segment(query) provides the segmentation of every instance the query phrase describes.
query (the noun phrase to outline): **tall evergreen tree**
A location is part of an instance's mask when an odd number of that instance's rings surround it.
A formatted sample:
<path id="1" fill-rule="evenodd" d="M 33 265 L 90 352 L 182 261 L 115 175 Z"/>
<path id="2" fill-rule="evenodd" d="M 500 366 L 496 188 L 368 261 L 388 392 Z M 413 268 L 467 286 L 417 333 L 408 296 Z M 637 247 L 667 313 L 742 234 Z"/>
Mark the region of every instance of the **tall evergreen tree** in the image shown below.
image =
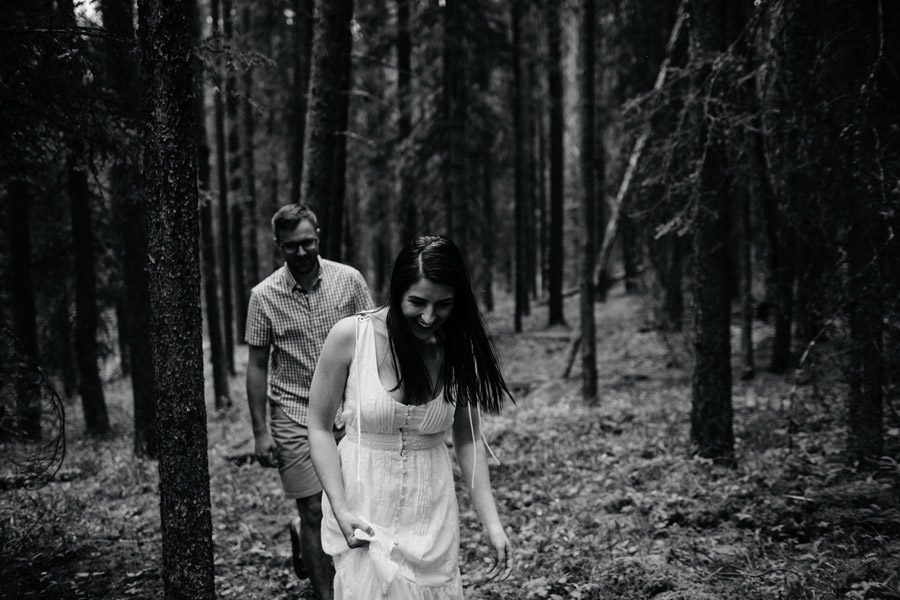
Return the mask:
<path id="1" fill-rule="evenodd" d="M 163 0 L 139 0 L 139 25 L 142 66 L 145 128 L 143 134 L 145 186 L 149 212 L 150 270 L 152 314 L 151 323 L 154 368 L 159 386 L 158 427 L 159 437 L 167 441 L 159 447 L 160 508 L 162 532 L 162 575 L 166 598 L 215 599 L 204 389 L 198 255 L 196 112 L 192 74 L 192 3 Z"/>
<path id="2" fill-rule="evenodd" d="M 694 288 L 695 310 L 694 335 L 694 366 L 692 380 L 691 437 L 698 454 L 730 464 L 734 459 L 730 326 L 729 261 L 729 201 L 725 133 L 710 111 L 713 107 L 707 105 L 700 108 L 698 140 L 702 162 L 695 193 L 696 208 L 694 225 Z M 697 85 L 706 84 L 714 59 L 727 48 L 727 6 L 712 0 L 692 2 L 694 22 L 691 42 Z M 710 94 L 725 94 L 725 85 L 720 83 Z"/>

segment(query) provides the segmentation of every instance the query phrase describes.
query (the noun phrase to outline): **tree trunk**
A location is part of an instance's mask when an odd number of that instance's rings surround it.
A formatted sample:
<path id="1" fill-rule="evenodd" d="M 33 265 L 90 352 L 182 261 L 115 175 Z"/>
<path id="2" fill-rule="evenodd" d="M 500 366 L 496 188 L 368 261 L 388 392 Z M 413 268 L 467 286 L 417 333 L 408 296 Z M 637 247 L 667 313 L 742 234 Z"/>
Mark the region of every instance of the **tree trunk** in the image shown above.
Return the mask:
<path id="1" fill-rule="evenodd" d="M 211 154 L 207 135 L 202 66 L 195 56 L 193 62 L 195 91 L 194 96 L 194 111 L 197 128 L 199 205 L 199 219 L 204 291 L 207 331 L 210 343 L 210 361 L 213 373 L 214 393 L 214 405 L 217 410 L 227 409 L 231 404 L 225 345 L 224 340 L 218 278 L 213 230 L 210 155 Z M 192 4 L 193 11 L 192 32 L 195 43 L 200 44 L 202 33 L 200 8 L 196 0 Z"/>
<path id="2" fill-rule="evenodd" d="M 10 296 L 13 330 L 19 346 L 35 364 L 39 364 L 34 286 L 32 268 L 29 210 L 32 199 L 31 191 L 25 181 L 14 179 L 9 185 L 6 196 L 7 229 L 10 258 L 9 268 Z M 30 381 L 20 381 L 17 377 L 16 430 L 25 439 L 38 442 L 41 438 L 41 390 Z"/>
<path id="3" fill-rule="evenodd" d="M 234 319 L 235 335 L 233 340 L 241 344 L 246 326 L 247 303 L 242 300 L 250 295 L 245 280 L 245 256 L 242 237 L 244 227 L 243 222 L 244 190 L 241 143 L 241 124 L 239 119 L 240 99 L 237 90 L 236 64 L 233 57 L 238 51 L 235 41 L 233 22 L 234 18 L 232 0 L 221 0 L 223 38 L 227 61 L 225 80 L 225 111 L 227 135 L 226 145 L 227 150 L 228 189 L 230 210 L 228 230 L 230 253 L 233 262 L 230 266 L 232 287 L 228 288 L 229 300 L 234 305 Z"/>
<path id="4" fill-rule="evenodd" d="M 564 230 L 564 156 L 563 147 L 564 117 L 563 113 L 564 97 L 562 81 L 561 16 L 559 4 L 555 2 L 548 2 L 545 16 L 548 27 L 548 44 L 549 60 L 548 77 L 549 105 L 550 219 L 550 232 L 548 254 L 549 270 L 549 325 L 562 325 L 566 323 L 563 310 L 564 252 L 563 234 Z"/>
<path id="5" fill-rule="evenodd" d="M 255 147 L 254 142 L 256 125 L 252 102 L 254 89 L 254 70 L 248 66 L 243 73 L 243 82 L 244 94 L 242 101 L 243 125 L 244 129 L 243 158 L 246 186 L 242 240 L 246 255 L 244 278 L 243 295 L 240 299 L 243 307 L 244 321 L 246 323 L 246 313 L 252 285 L 260 279 L 259 253 L 257 240 L 258 220 Z M 249 40 L 253 25 L 251 5 L 247 2 L 242 9 L 242 21 L 244 30 Z M 238 337 L 243 340 L 243 329 Z"/>
<path id="6" fill-rule="evenodd" d="M 768 266 L 774 285 L 773 301 L 774 315 L 774 329 L 771 355 L 768 370 L 773 373 L 782 373 L 792 366 L 793 279 L 793 271 L 790 250 L 790 226 L 787 222 L 783 207 L 779 207 L 771 184 L 765 142 L 762 135 L 762 119 L 756 119 L 756 126 L 751 139 L 751 156 L 756 183 L 755 189 L 760 205 L 768 247 Z M 750 93 L 751 101 L 759 94 Z M 758 113 L 759 108 L 754 106 L 754 112 Z"/>
<path id="7" fill-rule="evenodd" d="M 683 274 L 684 270 L 683 266 L 685 251 L 686 240 L 673 232 L 665 236 L 669 250 L 669 262 L 664 277 L 664 291 L 663 312 L 666 331 L 682 332 L 684 316 Z"/>
<path id="8" fill-rule="evenodd" d="M 595 0 L 583 0 L 581 44 L 583 54 L 582 89 L 583 114 L 582 131 L 581 163 L 583 183 L 582 272 L 580 306 L 581 336 L 582 397 L 585 402 L 593 404 L 598 402 L 597 348 L 594 310 L 595 297 L 594 272 L 597 250 L 597 202 L 596 163 L 597 159 L 595 103 L 595 49 L 596 29 Z"/>
<path id="9" fill-rule="evenodd" d="M 266 194 L 262 195 L 263 200 L 262 213 L 267 220 L 275 213 L 279 206 L 279 180 L 278 157 L 276 152 L 270 149 L 267 173 Z M 266 3 L 265 10 L 267 29 L 266 43 L 267 55 L 274 58 L 276 51 L 276 45 L 279 33 L 277 27 L 281 16 L 272 3 Z M 279 112 L 276 85 L 268 85 L 266 96 L 267 111 L 266 124 L 266 139 L 273 140 L 278 135 L 276 117 Z M 260 276 L 264 277 L 278 269 L 281 263 L 280 251 L 270 233 L 266 238 L 268 251 L 264 269 Z M 299 199 L 299 177 L 297 183 L 297 197 L 295 201 L 291 196 L 291 203 L 297 203 Z M 298 120 L 295 116 L 291 116 L 291 129 Z M 292 174 L 295 169 L 292 164 L 288 169 Z M 301 162 L 296 171 L 300 173 Z M 295 135 L 291 133 L 292 144 Z M 302 153 L 302 139 L 299 147 Z M 300 118 L 299 123 L 303 123 L 304 119 Z M 293 187 L 289 191 L 293 195 Z"/>
<path id="10" fill-rule="evenodd" d="M 752 291 L 753 272 L 752 267 L 752 231 L 750 194 L 743 191 L 740 195 L 740 216 L 741 230 L 739 236 L 740 255 L 739 259 L 740 269 L 742 329 L 741 334 L 742 366 L 741 378 L 745 380 L 752 379 L 755 374 L 754 348 L 752 339 L 754 307 Z"/>
<path id="11" fill-rule="evenodd" d="M 111 174 L 113 197 L 120 226 L 120 233 L 124 291 L 126 306 L 123 316 L 127 325 L 128 352 L 131 358 L 131 378 L 134 403 L 134 451 L 138 457 L 157 458 L 156 419 L 157 392 L 150 349 L 150 312 L 146 228 L 146 209 L 138 175 L 138 156 L 129 156 L 125 162 L 114 164 Z M 104 0 L 102 5 L 104 25 L 111 35 L 127 41 L 126 52 L 118 45 L 110 45 L 107 59 L 121 113 L 131 121 L 136 122 L 138 99 L 135 62 L 132 51 L 137 45 L 134 28 L 134 9 L 130 0 Z"/>
<path id="12" fill-rule="evenodd" d="M 848 457 L 851 462 L 870 467 L 884 453 L 883 418 L 884 347 L 882 335 L 883 306 L 879 273 L 879 251 L 883 249 L 885 237 L 881 231 L 875 215 L 863 215 L 851 225 L 846 246 L 848 265 L 848 293 L 852 299 L 849 311 L 850 337 L 853 349 L 850 355 L 852 363 L 849 371 L 848 410 Z"/>
<path id="13" fill-rule="evenodd" d="M 159 385 L 158 428 L 160 438 L 167 441 L 159 447 L 159 478 L 162 539 L 162 575 L 166 598 L 215 599 L 203 367 L 198 256 L 196 110 L 192 77 L 191 4 L 149 0 L 139 0 L 145 129 L 143 133 L 145 186 L 149 211 L 150 277 L 152 348 L 156 378 Z"/>
<path id="14" fill-rule="evenodd" d="M 70 150 L 71 154 L 67 161 L 68 188 L 71 210 L 73 246 L 76 281 L 76 315 L 75 338 L 76 357 L 79 371 L 79 392 L 82 400 L 86 429 L 89 435 L 102 436 L 109 433 L 109 421 L 97 363 L 98 355 L 97 330 L 98 310 L 97 305 L 95 240 L 92 222 L 92 201 L 87 178 L 86 166 L 81 162 L 84 151 L 83 146 L 76 142 Z"/>
<path id="15" fill-rule="evenodd" d="M 301 201 L 301 189 L 304 164 L 304 151 L 308 96 L 310 84 L 310 72 L 313 37 L 313 28 L 314 0 L 292 0 L 295 21 L 293 36 L 293 70 L 290 115 L 290 158 L 289 171 L 291 178 L 290 203 L 296 204 Z"/>
<path id="16" fill-rule="evenodd" d="M 522 331 L 522 317 L 529 313 L 527 258 L 529 243 L 527 236 L 527 220 L 526 213 L 529 203 L 526 187 L 527 153 L 526 139 L 527 135 L 527 126 L 525 110 L 525 86 L 522 59 L 522 37 L 521 32 L 524 0 L 512 0 L 512 55 L 514 76 L 512 98 L 512 114 L 514 122 L 514 183 L 515 187 L 514 260 L 514 295 L 515 299 L 514 314 L 514 328 L 517 333 Z"/>
<path id="17" fill-rule="evenodd" d="M 412 190 L 411 172 L 412 154 L 410 149 L 412 129 L 412 104 L 411 89 L 412 67 L 411 58 L 412 46 L 410 32 L 410 0 L 397 0 L 397 13 L 398 25 L 396 45 L 398 68 L 398 87 L 397 91 L 398 113 L 398 132 L 399 166 L 397 173 L 399 185 L 400 227 L 400 244 L 404 245 L 416 237 L 418 227 L 416 202 Z"/>
<path id="18" fill-rule="evenodd" d="M 482 255 L 483 267 L 481 281 L 481 297 L 484 308 L 487 312 L 492 312 L 494 308 L 493 282 L 494 284 L 493 270 L 495 258 L 495 237 L 492 233 L 495 226 L 495 213 L 493 189 L 493 171 L 492 148 L 491 140 L 486 140 L 483 145 L 481 167 L 482 204 L 484 223 L 484 227 L 482 237 Z"/>
<path id="19" fill-rule="evenodd" d="M 232 261 L 230 239 L 230 218 L 228 186 L 225 108 L 223 96 L 224 80 L 222 74 L 223 65 L 220 60 L 216 59 L 213 66 L 214 96 L 214 114 L 217 182 L 218 192 L 218 217 L 219 267 L 221 278 L 221 294 L 223 314 L 223 334 L 225 345 L 225 356 L 230 375 L 235 375 L 234 350 L 234 312 L 232 298 Z M 212 28 L 212 37 L 218 45 L 222 45 L 220 37 L 220 0 L 210 0 Z"/>
<path id="20" fill-rule="evenodd" d="M 341 127 L 346 98 L 344 58 L 352 49 L 348 46 L 352 41 L 349 30 L 353 12 L 353 0 L 335 0 L 331 2 L 316 2 L 314 17 L 314 30 L 305 141 L 301 199 L 318 213 L 320 227 L 320 247 L 327 258 L 333 248 L 341 243 L 340 237 L 332 241 L 329 236 L 340 231 L 341 223 L 331 224 L 332 216 L 340 211 L 332 210 L 333 204 L 339 200 L 334 197 L 335 169 L 334 161 L 337 155 L 338 135 L 342 134 Z"/>
<path id="21" fill-rule="evenodd" d="M 697 206 L 694 227 L 694 296 L 695 312 L 694 335 L 694 366 L 692 380 L 691 437 L 697 454 L 728 464 L 734 464 L 734 443 L 731 389 L 732 385 L 730 335 L 729 259 L 728 253 L 729 227 L 729 205 L 724 132 L 717 128 L 711 116 L 702 113 L 698 135 L 699 144 L 704 156 L 695 194 Z M 692 30 L 692 48 L 694 59 L 708 64 L 716 54 L 724 50 L 726 43 L 722 26 L 725 22 L 726 6 L 709 0 L 692 3 L 695 26 Z M 710 69 L 704 65 L 697 74 L 697 83 L 704 82 Z M 721 85 L 713 94 L 724 94 Z"/>
<path id="22" fill-rule="evenodd" d="M 447 234 L 460 248 L 469 264 L 476 264 L 471 255 L 474 238 L 470 225 L 472 217 L 470 210 L 473 187 L 469 186 L 471 175 L 467 167 L 466 139 L 468 130 L 468 105 L 469 101 L 467 73 L 471 66 L 467 62 L 467 19 L 472 18 L 477 9 L 474 4 L 458 0 L 447 0 L 443 9 L 443 55 L 442 59 L 443 97 L 442 114 L 443 166 L 444 206 Z"/>
<path id="23" fill-rule="evenodd" d="M 630 214 L 624 213 L 620 217 L 620 226 L 621 234 L 620 239 L 622 252 L 625 283 L 625 290 L 627 294 L 637 294 L 641 291 L 640 278 L 640 270 L 641 256 L 637 221 Z"/>
<path id="24" fill-rule="evenodd" d="M 330 219 L 324 224 L 329 228 L 325 239 L 330 241 L 324 255 L 336 261 L 343 261 L 344 257 L 343 241 L 345 237 L 345 219 L 349 220 L 349 211 L 345 211 L 347 148 L 347 133 L 349 126 L 349 116 L 350 96 L 352 89 L 352 62 L 351 57 L 352 37 L 349 27 L 344 29 L 342 46 L 344 50 L 339 56 L 341 75 L 338 114 L 339 119 L 335 133 L 335 142 L 332 172 Z"/>

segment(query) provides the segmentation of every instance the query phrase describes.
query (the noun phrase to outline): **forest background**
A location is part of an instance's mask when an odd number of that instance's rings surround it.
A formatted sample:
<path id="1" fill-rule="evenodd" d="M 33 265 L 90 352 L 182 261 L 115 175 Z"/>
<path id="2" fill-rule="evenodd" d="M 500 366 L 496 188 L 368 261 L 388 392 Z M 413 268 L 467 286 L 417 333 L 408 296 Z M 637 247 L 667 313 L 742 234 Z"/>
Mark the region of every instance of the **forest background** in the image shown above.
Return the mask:
<path id="1" fill-rule="evenodd" d="M 633 598 L 900 598 L 900 421 L 897 414 L 900 326 L 898 4 L 893 2 L 579 0 L 562 2 L 158 0 L 12 0 L 0 16 L 0 141 L 2 374 L 0 511 L 3 539 L 0 597 L 281 597 L 310 592 L 288 573 L 284 524 L 289 512 L 270 476 L 250 463 L 242 374 L 246 359 L 242 338 L 249 288 L 280 264 L 267 221 L 278 205 L 303 200 L 320 215 L 322 256 L 356 265 L 383 302 L 393 257 L 404 241 L 423 233 L 445 233 L 462 247 L 518 402 L 486 426 L 505 463 L 491 468 L 498 500 L 520 554 L 520 569 L 505 583 L 478 583 L 484 547 L 463 494 L 463 565 L 472 597 Z"/>

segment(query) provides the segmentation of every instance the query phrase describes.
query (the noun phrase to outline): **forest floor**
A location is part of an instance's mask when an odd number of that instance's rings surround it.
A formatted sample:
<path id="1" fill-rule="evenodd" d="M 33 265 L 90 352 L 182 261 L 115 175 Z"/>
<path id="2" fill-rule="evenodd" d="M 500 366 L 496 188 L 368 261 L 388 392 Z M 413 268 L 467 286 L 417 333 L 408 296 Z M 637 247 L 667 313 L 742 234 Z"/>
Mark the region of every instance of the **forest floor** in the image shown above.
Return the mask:
<path id="1" fill-rule="evenodd" d="M 835 369 L 823 362 L 815 374 L 776 376 L 760 371 L 752 381 L 741 381 L 735 370 L 734 401 L 738 467 L 731 469 L 689 455 L 690 363 L 685 340 L 653 331 L 646 299 L 626 296 L 616 287 L 606 303 L 597 305 L 601 401 L 588 407 L 581 400 L 578 364 L 569 379 L 561 379 L 571 333 L 567 328 L 546 329 L 546 306 L 535 306 L 522 335 L 512 334 L 509 301 L 501 302 L 489 322 L 517 403 L 485 421 L 488 438 L 502 464 L 491 467 L 495 496 L 515 549 L 517 568 L 508 580 L 496 583 L 478 581 L 488 558 L 487 544 L 464 493 L 460 494 L 462 525 L 461 567 L 469 599 L 745 599 L 900 598 L 900 465 L 889 458 L 877 473 L 857 474 L 843 463 L 844 388 Z M 106 395 L 118 435 L 102 442 L 83 439 L 79 405 L 68 405 L 68 455 L 56 480 L 38 490 L 0 490 L 0 598 L 162 598 L 156 463 L 134 459 L 131 447 L 130 386 L 122 380 L 109 384 Z M 290 568 L 287 523 L 296 511 L 282 496 L 276 472 L 227 458 L 252 452 L 252 438 L 243 389 L 246 348 L 240 348 L 233 386 L 234 407 L 222 415 L 209 410 L 209 458 L 217 595 L 222 598 L 313 598 L 306 582 L 297 581 Z M 900 423 L 889 409 L 886 430 L 890 457 L 900 460 Z M 764 364 L 770 328 L 757 324 L 758 364 Z M 578 297 L 567 299 L 567 315 L 575 326 Z"/>

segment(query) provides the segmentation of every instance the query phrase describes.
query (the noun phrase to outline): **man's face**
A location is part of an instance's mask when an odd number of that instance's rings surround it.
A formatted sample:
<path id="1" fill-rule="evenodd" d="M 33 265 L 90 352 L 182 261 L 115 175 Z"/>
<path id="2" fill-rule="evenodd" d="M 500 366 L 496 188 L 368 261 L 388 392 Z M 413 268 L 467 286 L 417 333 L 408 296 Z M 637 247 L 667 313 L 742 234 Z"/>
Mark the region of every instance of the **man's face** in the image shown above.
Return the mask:
<path id="1" fill-rule="evenodd" d="M 316 268 L 318 256 L 318 232 L 309 220 L 304 219 L 299 222 L 297 226 L 292 229 L 279 229 L 276 236 L 277 241 L 286 263 L 293 273 L 303 275 L 312 273 Z"/>

